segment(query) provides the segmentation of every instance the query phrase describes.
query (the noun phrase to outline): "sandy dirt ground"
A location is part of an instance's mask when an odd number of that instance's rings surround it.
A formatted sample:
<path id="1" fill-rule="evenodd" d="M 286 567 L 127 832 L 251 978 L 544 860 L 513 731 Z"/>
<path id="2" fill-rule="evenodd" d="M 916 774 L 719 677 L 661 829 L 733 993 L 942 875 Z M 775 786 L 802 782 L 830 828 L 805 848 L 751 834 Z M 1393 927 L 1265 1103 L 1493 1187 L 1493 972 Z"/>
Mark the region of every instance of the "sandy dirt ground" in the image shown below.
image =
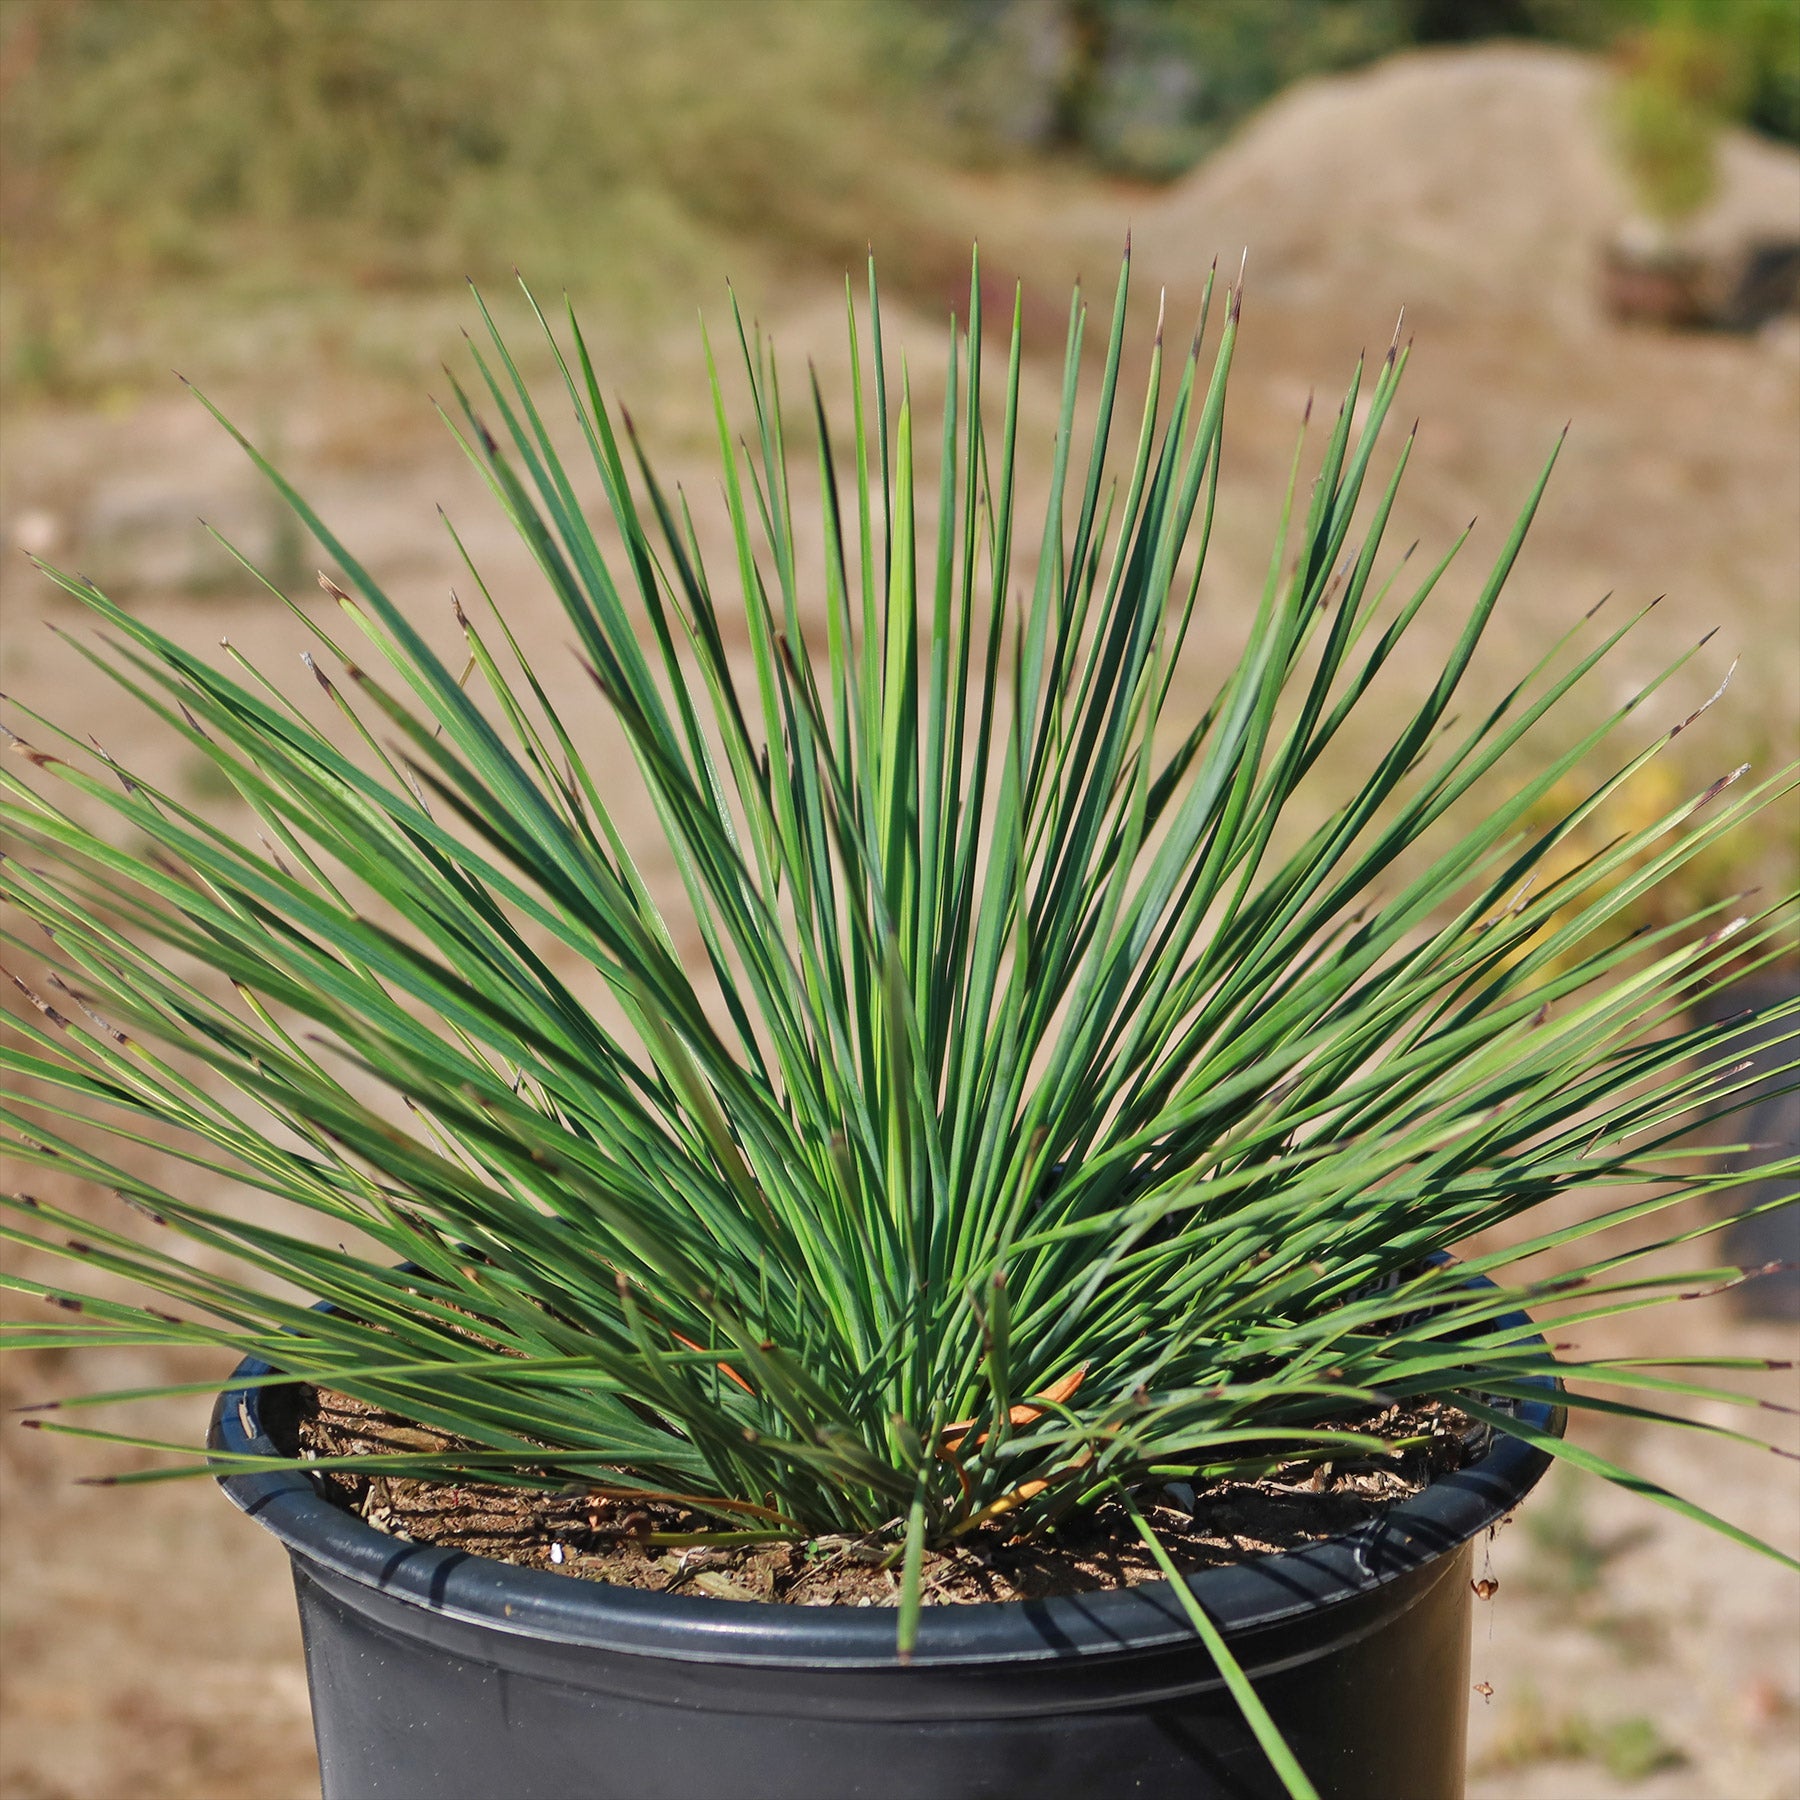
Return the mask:
<path id="1" fill-rule="evenodd" d="M 1620 655 L 1597 697 L 1609 704 L 1716 625 L 1720 635 L 1629 741 L 1677 720 L 1741 657 L 1733 687 L 1680 767 L 1696 787 L 1737 762 L 1790 756 L 1800 701 L 1800 338 L 1789 319 L 1752 338 L 1670 337 L 1609 326 L 1593 301 L 1593 255 L 1622 206 L 1596 143 L 1594 71 L 1580 59 L 1543 51 L 1417 57 L 1285 95 L 1190 181 L 1160 196 L 1094 195 L 1051 211 L 1023 182 L 993 179 L 999 248 L 1028 244 L 1039 299 L 1076 268 L 1103 272 L 1130 212 L 1146 331 L 1162 283 L 1174 318 L 1193 306 L 1210 259 L 1252 251 L 1201 663 L 1227 653 L 1259 583 L 1293 439 L 1310 388 L 1334 399 L 1360 346 L 1382 351 L 1401 303 L 1418 343 L 1406 404 L 1424 423 L 1393 541 L 1441 546 L 1479 512 L 1473 555 L 1490 554 L 1565 419 L 1575 423 L 1553 490 L 1496 630 L 1495 663 L 1510 673 L 1612 589 L 1621 608 L 1669 595 Z M 281 1551 L 201 1482 L 120 1492 L 73 1482 L 119 1464 L 97 1449 L 7 1428 L 0 1430 L 0 1787 L 7 1800 L 288 1800 L 317 1792 L 297 1629 Z M 1487 1551 L 1500 1589 L 1477 1609 L 1470 1782 L 1475 1800 L 1796 1800 L 1800 1795 L 1800 1581 L 1744 1550 L 1588 1477 L 1558 1474 Z M 152 622 L 201 647 L 222 637 L 270 670 L 293 670 L 303 636 L 284 611 L 260 601 L 193 522 L 198 513 L 304 583 L 309 568 L 230 444 L 184 395 L 134 389 L 91 406 L 21 405 L 7 417 L 0 471 L 0 537 L 91 573 Z M 280 456 L 324 514 L 447 645 L 456 562 L 432 509 L 447 506 L 522 635 L 561 631 L 505 529 L 423 403 L 409 341 L 436 342 L 443 318 L 415 307 L 380 322 L 392 355 L 359 358 L 272 327 L 262 356 L 227 338 L 188 347 L 186 367 Z M 0 564 L 0 682 L 178 786 L 201 778 L 36 620 L 73 624 L 72 612 L 12 553 Z M 1589 1440 L 1787 1549 L 1800 1552 L 1800 1464 L 1684 1433 L 1611 1434 L 1582 1423 Z M 691 328 L 610 346 L 644 433 L 670 468 L 712 492 Z M 12 1406 L 98 1385 L 217 1377 L 211 1361 L 109 1353 L 94 1360 L 22 1354 L 0 1369 L 0 1404 Z M 1800 217 L 1800 157 L 1736 142 L 1712 232 Z M 790 369 L 814 355 L 841 416 L 840 299 L 799 276 L 762 305 Z M 1697 1303 L 1654 1328 L 1685 1347 L 1793 1359 L 1800 1334 L 1738 1317 L 1725 1300 Z M 893 307 L 889 336 L 907 341 L 922 398 L 941 380 L 941 326 L 922 311 Z M 1043 443 L 1054 415 L 1056 370 L 1037 358 L 1025 370 L 1025 439 Z M 167 1400 L 136 1417 L 147 1435 L 198 1438 L 206 1404 Z M 1792 1370 L 1753 1378 L 1759 1399 L 1800 1403 Z M 1791 1417 L 1758 1409 L 1753 1426 L 1800 1450 Z M 1455 626 L 1452 603 L 1422 642 L 1440 644 Z M 1583 1348 L 1641 1348 L 1621 1331 Z M 1750 850 L 1751 875 L 1780 848 Z M 552 681 L 575 695 L 572 664 Z"/>

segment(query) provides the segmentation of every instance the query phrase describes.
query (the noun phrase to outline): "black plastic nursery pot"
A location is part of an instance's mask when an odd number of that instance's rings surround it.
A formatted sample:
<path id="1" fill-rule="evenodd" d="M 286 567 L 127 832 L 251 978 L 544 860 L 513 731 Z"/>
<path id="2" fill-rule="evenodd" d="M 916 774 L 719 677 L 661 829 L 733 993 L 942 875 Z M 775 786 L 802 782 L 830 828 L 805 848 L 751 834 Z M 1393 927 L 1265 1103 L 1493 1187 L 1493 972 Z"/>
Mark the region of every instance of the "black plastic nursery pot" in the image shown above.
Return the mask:
<path id="1" fill-rule="evenodd" d="M 313 1477 L 291 1466 L 220 1478 L 231 1501 L 282 1539 L 293 1560 L 325 1800 L 1006 1800 L 1104 1800 L 1113 1795 L 1181 1795 L 1186 1800 L 1258 1800 L 1284 1791 L 1166 1582 L 1039 1601 L 927 1607 L 911 1664 L 898 1662 L 891 1609 L 751 1603 L 621 1588 L 388 1537 L 326 1497 Z M 1320 1793 L 1336 1800 L 1452 1800 L 1463 1792 L 1474 1541 L 1524 1498 L 1549 1463 L 1544 1452 L 1497 1434 L 1477 1459 L 1350 1534 L 1190 1578 Z M 268 1429 L 284 1390 L 230 1387 L 216 1404 L 208 1443 L 219 1452 L 279 1455 Z M 1564 1417 L 1550 1390 L 1522 1414 L 1541 1429 L 1560 1431 Z M 237 1379 L 271 1372 L 253 1358 Z"/>

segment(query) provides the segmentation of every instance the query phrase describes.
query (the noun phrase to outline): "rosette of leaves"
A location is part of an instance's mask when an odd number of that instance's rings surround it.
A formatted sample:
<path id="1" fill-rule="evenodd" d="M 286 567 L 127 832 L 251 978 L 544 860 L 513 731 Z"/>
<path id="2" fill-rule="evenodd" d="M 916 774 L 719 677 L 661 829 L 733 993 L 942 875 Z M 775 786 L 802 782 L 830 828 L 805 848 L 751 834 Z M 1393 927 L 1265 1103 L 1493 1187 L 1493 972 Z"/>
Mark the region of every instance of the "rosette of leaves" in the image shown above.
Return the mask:
<path id="1" fill-rule="evenodd" d="M 1738 1537 L 1735 1527 L 1506 1412 L 1559 1377 L 1573 1406 L 1658 1420 L 1708 1359 L 1560 1361 L 1512 1316 L 1528 1304 L 1568 1328 L 1735 1276 L 1640 1261 L 1693 1229 L 1581 1261 L 1571 1243 L 1753 1179 L 1684 1157 L 1682 1133 L 1732 1104 L 1748 1019 L 1694 1026 L 1692 1005 L 1790 941 L 1792 909 L 1718 907 L 1636 932 L 1614 928 L 1642 896 L 1793 784 L 1736 770 L 1569 865 L 1557 850 L 1663 749 L 1668 721 L 1609 760 L 1546 829 L 1538 815 L 1661 691 L 1667 673 L 1575 735 L 1494 805 L 1459 807 L 1630 631 L 1581 619 L 1492 705 L 1459 720 L 1458 699 L 1550 468 L 1416 693 L 1397 703 L 1390 665 L 1464 541 L 1421 572 L 1383 542 L 1412 439 L 1379 458 L 1407 354 L 1355 375 L 1306 494 L 1290 492 L 1246 645 L 1195 710 L 1176 665 L 1200 608 L 1241 294 L 1211 292 L 1189 347 L 1151 346 L 1141 408 L 1125 413 L 1126 272 L 1087 395 L 1076 296 L 1046 505 L 1026 519 L 1019 486 L 1020 315 L 999 378 L 984 365 L 980 279 L 952 339 L 931 494 L 920 491 L 922 418 L 883 343 L 877 291 L 850 309 L 850 428 L 831 428 L 817 387 L 790 412 L 768 347 L 739 323 L 750 431 L 736 441 L 709 351 L 731 554 L 708 561 L 685 497 L 661 480 L 603 394 L 576 320 L 546 331 L 582 456 L 565 458 L 497 332 L 452 423 L 544 574 L 631 767 L 541 677 L 549 648 L 520 641 L 472 566 L 456 667 L 256 450 L 245 447 L 335 563 L 338 616 L 301 611 L 331 730 L 244 659 L 218 667 L 61 573 L 102 630 L 77 645 L 234 789 L 258 826 L 215 820 L 16 705 L 1 874 L 29 1008 L 9 1021 L 8 1148 L 152 1214 L 149 1234 L 18 1195 L 7 1231 L 109 1280 L 10 1281 L 64 1310 L 9 1329 L 21 1346 L 207 1346 L 401 1414 L 469 1448 L 383 1456 L 382 1471 L 679 1499 L 723 1542 L 850 1532 L 887 1540 L 901 1573 L 900 1648 L 916 1631 L 922 1553 L 1000 1518 L 1027 1535 L 1113 1499 L 1139 1523 L 1146 1490 L 1384 1446 L 1345 1424 L 1381 1402 L 1442 1400 Z M 674 875 L 659 889 L 614 816 L 628 774 L 646 795 Z M 1201 1608 L 1176 1584 L 1295 1793 L 1310 1791 Z M 258 1222 L 198 1200 L 148 1149 L 265 1197 Z M 1513 1245 L 1445 1267 L 1433 1254 L 1510 1225 Z M 1579 1189 L 1579 1222 L 1528 1226 L 1532 1213 Z M 95 1296 L 133 1280 L 157 1305 Z"/>

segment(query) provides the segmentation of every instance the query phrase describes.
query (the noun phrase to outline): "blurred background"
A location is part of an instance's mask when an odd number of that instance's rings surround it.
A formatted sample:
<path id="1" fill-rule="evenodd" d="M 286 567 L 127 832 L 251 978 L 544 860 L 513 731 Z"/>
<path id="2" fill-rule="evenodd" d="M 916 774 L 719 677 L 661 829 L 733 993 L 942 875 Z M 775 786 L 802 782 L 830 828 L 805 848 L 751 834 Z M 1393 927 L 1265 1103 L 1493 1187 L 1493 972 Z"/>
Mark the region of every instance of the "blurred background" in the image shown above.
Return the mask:
<path id="1" fill-rule="evenodd" d="M 1466 599 L 1566 419 L 1574 432 L 1493 633 L 1493 693 L 1609 592 L 1620 618 L 1666 595 L 1546 742 L 1565 741 L 1715 629 L 1717 635 L 1620 736 L 1621 754 L 1682 719 L 1737 666 L 1726 694 L 1596 829 L 1628 828 L 1746 760 L 1761 770 L 1794 755 L 1800 703 L 1800 22 L 1795 0 L 339 0 L 0 0 L 0 683 L 188 792 L 228 802 L 37 622 L 73 616 L 18 550 L 75 568 L 198 648 L 225 637 L 265 666 L 295 666 L 296 628 L 196 523 L 203 515 L 309 606 L 313 554 L 169 370 L 191 377 L 278 460 L 391 589 L 442 628 L 457 564 L 432 508 L 444 504 L 520 627 L 561 628 L 429 403 L 478 317 L 463 278 L 478 282 L 538 373 L 511 272 L 574 299 L 602 367 L 669 475 L 704 497 L 715 487 L 697 314 L 728 331 L 727 277 L 793 372 L 809 357 L 844 415 L 843 278 L 877 252 L 889 345 L 903 344 L 924 403 L 942 388 L 945 314 L 965 308 L 976 239 L 990 320 L 1022 293 L 1027 486 L 1044 482 L 1071 281 L 1108 297 L 1130 231 L 1142 369 L 1158 301 L 1190 320 L 1210 266 L 1249 265 L 1200 658 L 1228 654 L 1257 590 L 1307 395 L 1341 394 L 1359 350 L 1384 351 L 1404 305 L 1420 441 L 1390 536 L 1437 553 L 1476 514 Z M 282 1800 L 317 1792 L 298 1639 L 278 1548 L 201 1483 L 120 1492 L 74 1484 L 130 1458 L 0 1429 L 0 1792 L 10 1800 Z M 1487 1553 L 1501 1589 L 1477 1614 L 1471 1791 L 1480 1800 L 1791 1800 L 1800 1794 L 1800 1583 L 1644 1503 L 1560 1472 Z M 1793 1462 L 1582 1421 L 1592 1442 L 1790 1549 L 1800 1549 Z M 1791 1275 L 1582 1339 L 1583 1350 L 1625 1353 L 1664 1341 L 1791 1359 L 1797 1291 Z M 1664 914 L 1796 879 L 1793 811 L 1686 873 Z M 7 1406 L 86 1386 L 221 1375 L 201 1359 L 108 1356 L 105 1368 L 43 1354 L 0 1369 Z M 1793 1208 L 1757 1236 L 1696 1260 L 1792 1255 Z M 164 1402 L 138 1427 L 195 1439 L 205 1405 Z M 1745 1379 L 1766 1400 L 1800 1400 L 1791 1372 Z M 1455 628 L 1454 596 L 1414 651 L 1426 661 Z M 1756 1133 L 1793 1132 L 1791 1107 L 1768 1104 Z"/>

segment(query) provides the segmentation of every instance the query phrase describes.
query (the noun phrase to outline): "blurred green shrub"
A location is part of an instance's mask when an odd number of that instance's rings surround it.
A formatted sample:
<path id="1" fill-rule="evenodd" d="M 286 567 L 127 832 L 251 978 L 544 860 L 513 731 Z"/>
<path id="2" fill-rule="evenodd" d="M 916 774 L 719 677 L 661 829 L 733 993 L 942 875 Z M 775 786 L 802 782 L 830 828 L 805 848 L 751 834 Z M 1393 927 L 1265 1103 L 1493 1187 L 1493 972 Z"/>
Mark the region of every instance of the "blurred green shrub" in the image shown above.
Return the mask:
<path id="1" fill-rule="evenodd" d="M 1717 140 L 1724 126 L 1739 119 L 1792 141 L 1800 141 L 1800 3 L 1787 0 L 1646 0 L 1646 23 L 1621 35 L 1614 50 L 1620 73 L 1612 98 L 1613 128 L 1621 159 L 1646 217 L 1667 229 L 1678 225 L 1707 202 L 1715 186 Z"/>
<path id="2" fill-rule="evenodd" d="M 1736 61 L 1744 121 L 1756 129 L 1790 142 L 1800 143 L 1800 0 L 1722 0 L 1711 12 L 1712 28 L 1726 38 Z"/>
<path id="3" fill-rule="evenodd" d="M 944 23 L 957 75 L 948 95 L 960 118 L 992 147 L 1076 153 L 1114 172 L 1150 179 L 1168 178 L 1190 166 L 1261 102 L 1301 76 L 1371 61 L 1414 40 L 1402 0 L 918 0 Z"/>
<path id="4" fill-rule="evenodd" d="M 716 259 L 720 229 L 842 264 L 876 231 L 902 245 L 931 235 L 932 169 L 971 155 L 1063 151 L 1124 174 L 1161 179 L 1185 169 L 1271 94 L 1304 75 L 1361 64 L 1410 45 L 1512 34 L 1602 47 L 1660 19 L 1658 0 L 678 0 L 9 0 L 0 11 L 0 224 L 9 258 L 95 272 L 189 276 L 264 270 L 280 280 L 323 259 L 363 285 L 427 285 L 515 260 L 585 283 L 665 292 L 671 264 Z M 1702 0 L 1692 14 L 1704 54 L 1725 65 L 1752 121 L 1800 140 L 1800 37 L 1793 0 Z"/>
<path id="5" fill-rule="evenodd" d="M 697 233 L 721 226 L 832 255 L 860 254 L 872 215 L 905 210 L 883 128 L 906 93 L 929 27 L 904 0 L 825 6 L 790 0 L 725 5 L 714 0 L 380 0 L 10 0 L 0 50 L 0 221 L 10 250 L 173 275 L 207 272 L 254 249 L 257 262 L 335 256 L 355 279 L 378 286 L 430 283 L 529 256 L 540 270 L 586 277 L 609 267 L 644 284 Z"/>
<path id="6" fill-rule="evenodd" d="M 1354 67 L 1412 46 L 1506 37 L 1546 40 L 1597 50 L 1656 26 L 1664 0 L 916 0 L 917 6 L 940 21 L 952 45 L 949 96 L 965 121 L 998 144 L 1075 152 L 1121 174 L 1156 179 L 1182 171 L 1211 149 L 1248 113 L 1286 85 L 1305 76 Z M 1737 97 L 1750 123 L 1800 142 L 1800 29 L 1793 0 L 1696 0 L 1696 32 L 1707 51 L 1741 73 Z"/>
<path id="7" fill-rule="evenodd" d="M 1717 184 L 1717 138 L 1741 105 L 1738 57 L 1731 41 L 1710 28 L 1701 12 L 1671 9 L 1650 28 L 1627 36 L 1618 47 L 1619 78 L 1610 96 L 1611 123 L 1620 160 L 1644 217 L 1667 231 L 1676 227 L 1706 204 Z"/>
<path id="8" fill-rule="evenodd" d="M 976 199 L 951 174 L 967 162 L 1054 154 L 1135 178 L 1165 179 L 1188 167 L 1286 82 L 1423 43 L 1520 34 L 1603 47 L 1660 16 L 1649 0 L 0 0 L 0 382 L 12 390 L 94 397 L 128 388 L 196 331 L 195 289 L 214 290 L 234 319 L 265 318 L 304 287 L 315 314 L 367 315 L 360 289 L 440 291 L 463 274 L 494 279 L 517 261 L 541 280 L 644 313 L 716 270 L 810 262 L 833 271 L 857 262 L 871 237 L 883 245 L 892 290 L 943 304 L 961 291 Z M 1702 0 L 1698 11 L 1753 121 L 1800 139 L 1800 38 L 1793 0 Z M 996 229 L 992 191 L 980 195 L 984 232 Z"/>

